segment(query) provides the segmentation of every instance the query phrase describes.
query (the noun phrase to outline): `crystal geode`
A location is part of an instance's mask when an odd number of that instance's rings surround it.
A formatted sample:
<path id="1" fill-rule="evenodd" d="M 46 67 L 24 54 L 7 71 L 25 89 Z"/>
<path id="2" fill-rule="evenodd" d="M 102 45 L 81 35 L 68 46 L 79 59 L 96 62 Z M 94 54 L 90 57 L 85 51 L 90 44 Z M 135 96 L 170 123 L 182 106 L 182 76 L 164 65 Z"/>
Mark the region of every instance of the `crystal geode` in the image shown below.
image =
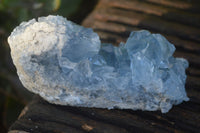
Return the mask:
<path id="1" fill-rule="evenodd" d="M 175 58 L 172 56 L 176 48 L 170 43 L 160 34 L 152 34 L 146 30 L 138 31 L 133 31 L 125 44 L 121 43 L 119 47 L 114 46 L 110 44 L 101 44 L 99 37 L 92 29 L 82 27 L 71 22 L 60 16 L 50 16 L 46 17 L 40 17 L 37 22 L 34 18 L 28 22 L 24 22 L 14 29 L 8 39 L 11 50 L 12 59 L 16 67 L 20 80 L 27 89 L 39 95 L 51 103 L 66 105 L 88 107 L 109 108 L 107 109 L 117 108 L 138 110 L 136 109 L 152 111 L 160 110 L 164 113 L 170 110 L 173 104 L 178 104 L 189 99 L 186 94 L 185 89 L 185 83 L 186 77 L 185 70 L 188 66 L 188 62 L 182 58 Z"/>

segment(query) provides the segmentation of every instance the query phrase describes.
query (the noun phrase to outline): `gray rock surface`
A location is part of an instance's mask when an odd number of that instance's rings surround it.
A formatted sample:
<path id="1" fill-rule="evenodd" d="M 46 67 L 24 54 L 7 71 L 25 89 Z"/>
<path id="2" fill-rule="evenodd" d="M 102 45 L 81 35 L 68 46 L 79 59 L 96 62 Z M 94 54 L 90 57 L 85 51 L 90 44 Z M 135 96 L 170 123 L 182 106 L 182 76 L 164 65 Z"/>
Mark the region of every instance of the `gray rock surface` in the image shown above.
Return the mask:
<path id="1" fill-rule="evenodd" d="M 11 55 L 21 81 L 26 88 L 32 92 L 38 94 L 51 103 L 66 105 L 88 107 L 109 108 L 107 109 L 117 108 L 138 110 L 136 109 L 152 111 L 160 110 L 164 113 L 171 109 L 173 104 L 178 104 L 189 99 L 186 94 L 185 89 L 185 83 L 186 77 L 185 70 L 188 66 L 188 62 L 184 59 L 180 58 L 175 58 L 172 56 L 176 48 L 171 44 L 160 34 L 152 34 L 146 30 L 138 31 L 133 31 L 125 44 L 121 43 L 118 48 L 110 44 L 101 44 L 99 37 L 92 29 L 82 27 L 71 22 L 60 16 L 50 16 L 45 17 L 40 17 L 37 22 L 34 18 L 28 22 L 24 22 L 14 29 L 8 39 L 11 50 Z"/>

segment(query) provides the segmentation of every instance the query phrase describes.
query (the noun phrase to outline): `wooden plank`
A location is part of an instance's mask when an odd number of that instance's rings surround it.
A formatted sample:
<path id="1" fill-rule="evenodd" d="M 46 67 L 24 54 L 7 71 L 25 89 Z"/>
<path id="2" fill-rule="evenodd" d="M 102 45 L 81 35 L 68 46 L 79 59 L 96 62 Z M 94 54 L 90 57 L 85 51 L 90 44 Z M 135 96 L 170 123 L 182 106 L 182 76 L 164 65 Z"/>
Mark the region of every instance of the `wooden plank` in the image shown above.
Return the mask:
<path id="1" fill-rule="evenodd" d="M 181 9 L 185 11 L 198 14 L 199 12 L 200 14 L 200 10 L 199 5 L 200 7 L 200 1 L 198 0 L 144 0 L 149 2 L 151 3 L 161 5 L 163 6 L 176 8 Z"/>
<path id="2" fill-rule="evenodd" d="M 160 4 L 158 5 L 164 5 L 170 7 L 172 7 L 180 9 L 188 9 L 192 8 L 193 4 L 192 6 L 192 3 L 190 3 L 182 1 L 177 1 L 163 0 L 145 0 L 152 3 Z"/>
<path id="3" fill-rule="evenodd" d="M 113 38 L 112 40 L 114 41 L 114 45 L 118 45 L 121 42 L 125 42 L 129 35 L 131 31 L 141 30 L 141 28 L 134 27 L 128 26 L 123 26 L 122 24 L 118 24 L 111 22 L 100 22 L 96 21 L 98 22 L 94 22 L 93 27 L 96 32 L 100 35 L 101 39 L 103 39 L 103 42 L 106 42 L 104 41 L 105 39 L 110 40 L 108 39 Z M 176 46 L 177 49 L 182 50 L 185 52 L 195 53 L 199 54 L 200 53 L 200 49 L 199 44 L 191 41 L 186 40 L 182 40 L 174 36 L 170 36 L 165 34 L 161 34 L 163 35 L 172 43 Z"/>
<path id="4" fill-rule="evenodd" d="M 98 132 L 102 133 L 104 129 L 106 132 L 115 133 L 122 133 L 120 132 L 126 133 L 127 131 L 128 130 L 132 130 L 142 132 L 147 131 L 144 129 L 140 129 L 135 126 L 131 127 L 134 129 L 127 129 L 126 126 L 120 125 L 116 125 L 109 122 L 103 121 L 100 119 L 95 118 L 96 115 L 95 108 L 92 113 L 91 110 L 88 115 L 95 116 L 92 118 L 90 117 L 85 114 L 80 110 L 82 109 L 86 109 L 87 111 L 87 108 L 82 108 L 66 106 L 62 106 L 50 104 L 46 102 L 42 99 L 39 97 L 35 97 L 35 100 L 26 108 L 28 108 L 25 114 L 21 115 L 20 119 L 17 123 L 10 127 L 11 131 L 12 129 L 23 130 L 29 132 L 46 132 L 51 131 L 58 132 L 67 131 L 71 129 L 75 129 L 79 132 L 83 132 L 89 130 L 84 125 L 88 126 L 92 132 Z M 47 126 L 50 124 L 51 125 L 55 124 L 55 126 L 51 127 Z M 105 111 L 102 109 L 100 109 L 100 111 Z M 56 128 L 56 131 L 52 130 Z"/>
<path id="5" fill-rule="evenodd" d="M 189 67 L 186 71 L 188 75 L 190 75 L 196 77 L 200 77 L 200 70 L 197 68 L 193 68 Z"/>
<path id="6" fill-rule="evenodd" d="M 110 0 L 109 2 L 109 6 L 110 6 L 113 8 L 118 8 L 122 10 L 133 11 L 135 11 L 148 14 L 148 15 L 152 15 L 160 17 L 160 18 L 176 22 L 193 26 L 197 26 L 200 27 L 200 16 L 197 14 L 186 12 L 184 12 L 184 11 L 172 8 L 160 6 L 161 5 L 155 5 L 151 3 L 149 3 L 142 1 L 128 1 L 120 0 L 116 1 L 114 0 Z M 177 3 L 174 4 L 178 5 Z M 188 19 L 189 18 L 191 19 Z"/>
<path id="7" fill-rule="evenodd" d="M 140 30 L 142 29 L 137 27 L 131 26 L 125 26 L 121 24 L 117 24 L 112 22 L 96 21 L 95 21 L 92 27 L 98 33 L 102 39 L 105 39 L 110 37 L 114 37 L 116 40 L 114 41 L 117 41 L 117 44 L 114 45 L 116 45 L 120 43 L 121 42 L 125 42 L 129 35 L 131 31 L 135 31 Z M 162 33 L 161 34 L 165 37 L 179 49 L 183 49 L 185 51 L 200 54 L 200 49 L 199 44 L 192 41 L 185 40 L 175 37 L 177 36 L 172 36 Z M 151 33 L 160 33 L 158 32 L 154 32 L 154 31 Z"/>
<path id="8" fill-rule="evenodd" d="M 107 132 L 113 133 L 122 132 L 122 133 L 129 132 L 171 132 L 176 131 L 182 132 L 186 131 L 193 132 L 199 130 L 195 123 L 199 121 L 199 114 L 191 114 L 187 111 L 182 109 L 177 108 L 169 113 L 164 115 L 159 112 L 145 112 L 141 113 L 141 111 L 124 110 L 120 110 L 116 109 L 112 110 L 92 108 L 91 109 L 66 106 L 62 106 L 50 104 L 44 101 L 39 97 L 35 97 L 35 99 L 28 107 L 28 109 L 25 114 L 21 116 L 19 121 L 11 127 L 11 129 L 24 130 L 28 132 L 47 132 L 56 129 L 55 132 L 67 131 L 72 130 L 77 132 L 81 132 L 85 131 L 83 125 L 87 124 L 93 132 L 103 132 L 102 128 Z M 191 121 L 190 119 L 195 118 L 190 115 L 195 115 L 197 120 Z M 185 121 L 178 121 L 181 119 L 184 117 Z M 178 116 L 174 117 L 174 112 Z M 185 114 L 188 114 L 187 118 Z M 49 125 L 55 125 L 50 127 Z M 178 112 L 181 110 L 182 113 Z M 182 126 L 187 125 L 189 126 Z"/>
<path id="9" fill-rule="evenodd" d="M 159 18 L 151 16 L 145 15 L 147 14 L 142 14 L 134 12 L 120 11 L 122 10 L 116 9 L 111 9 L 106 11 L 102 9 L 99 13 L 94 16 L 97 21 L 106 21 L 118 23 L 126 25 L 135 26 L 139 27 L 140 28 L 152 30 L 159 32 L 165 33 L 166 34 L 175 36 L 186 39 L 191 40 L 196 42 L 200 42 L 200 30 L 197 28 L 195 28 L 188 26 L 171 22 L 165 21 Z M 132 17 L 133 15 L 134 17 L 134 18 Z"/>

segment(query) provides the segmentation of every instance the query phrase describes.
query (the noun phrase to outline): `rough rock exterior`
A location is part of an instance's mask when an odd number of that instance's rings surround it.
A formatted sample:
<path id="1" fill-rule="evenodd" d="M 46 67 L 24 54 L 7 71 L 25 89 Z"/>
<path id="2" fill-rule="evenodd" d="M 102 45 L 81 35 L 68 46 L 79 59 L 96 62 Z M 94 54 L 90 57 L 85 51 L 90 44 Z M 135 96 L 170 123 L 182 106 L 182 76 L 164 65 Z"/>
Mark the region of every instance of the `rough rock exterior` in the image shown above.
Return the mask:
<path id="1" fill-rule="evenodd" d="M 11 48 L 11 53 L 13 61 L 16 67 L 20 80 L 27 89 L 41 96 L 48 101 L 56 104 L 76 106 L 106 108 L 110 109 L 115 108 L 139 110 L 147 110 L 151 111 L 160 110 L 164 113 L 170 110 L 173 104 L 178 104 L 189 99 L 186 94 L 185 89 L 185 83 L 186 77 L 185 70 L 188 66 L 188 62 L 184 59 L 180 58 L 175 58 L 172 56 L 176 48 L 163 37 L 159 34 L 152 34 L 146 30 L 132 32 L 130 36 L 125 44 L 121 43 L 118 48 L 110 44 L 100 44 L 99 36 L 90 29 L 79 26 L 71 22 L 60 16 L 50 16 L 46 17 L 40 17 L 37 22 L 35 19 L 23 23 L 16 27 L 8 39 L 9 44 Z"/>

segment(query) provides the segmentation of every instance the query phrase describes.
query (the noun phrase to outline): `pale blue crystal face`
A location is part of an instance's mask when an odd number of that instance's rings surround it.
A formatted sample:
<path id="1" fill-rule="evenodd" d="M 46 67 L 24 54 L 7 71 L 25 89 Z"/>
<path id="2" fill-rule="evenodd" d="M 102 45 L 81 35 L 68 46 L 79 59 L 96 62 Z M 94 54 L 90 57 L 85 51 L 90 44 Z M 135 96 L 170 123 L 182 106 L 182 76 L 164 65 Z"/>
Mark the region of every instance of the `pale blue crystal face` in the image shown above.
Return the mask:
<path id="1" fill-rule="evenodd" d="M 16 65 L 20 79 L 26 88 L 33 92 L 39 94 L 45 99 L 52 103 L 67 105 L 89 107 L 130 109 L 137 110 L 136 109 L 153 111 L 160 110 L 165 113 L 171 109 L 173 104 L 178 104 L 189 99 L 186 94 L 185 89 L 185 85 L 186 77 L 185 70 L 188 66 L 188 62 L 182 58 L 174 58 L 173 55 L 175 49 L 174 45 L 170 43 L 160 34 L 152 34 L 148 31 L 144 30 L 138 31 L 133 31 L 128 38 L 126 43 L 122 43 L 117 47 L 110 44 L 101 44 L 99 36 L 90 29 L 79 26 L 59 16 L 40 17 L 37 22 L 33 20 L 22 24 L 14 30 L 9 39 L 13 60 Z M 24 36 L 29 35 L 27 40 Z M 31 41 L 31 35 L 33 39 Z"/>
<path id="2" fill-rule="evenodd" d="M 90 47 L 94 45 L 98 46 L 99 44 L 91 44 L 87 41 L 78 41 L 81 46 L 74 46 L 74 43 L 71 44 L 72 48 L 65 51 L 72 51 L 62 57 L 70 59 L 74 57 L 73 51 L 80 48 L 80 50 L 76 56 L 76 60 L 74 60 L 77 64 L 70 73 L 70 83 L 76 88 L 86 88 L 91 98 L 97 99 L 100 97 L 106 100 L 105 107 L 108 101 L 116 103 L 109 107 L 110 108 L 116 107 L 123 108 L 123 103 L 132 105 L 134 109 L 153 110 L 161 109 L 162 112 L 167 112 L 171 108 L 173 104 L 179 104 L 184 100 L 188 100 L 185 90 L 185 81 L 186 79 L 185 70 L 188 66 L 188 62 L 184 59 L 176 58 L 172 56 L 175 50 L 175 47 L 159 34 L 152 34 L 144 30 L 140 31 L 131 32 L 130 36 L 125 44 L 121 43 L 119 47 L 116 47 L 110 44 L 102 44 L 100 49 L 97 47 Z M 91 51 L 96 51 L 91 54 L 87 53 L 88 48 Z M 93 102 L 91 106 L 98 106 L 98 103 Z M 100 52 L 96 52 L 98 48 Z"/>

